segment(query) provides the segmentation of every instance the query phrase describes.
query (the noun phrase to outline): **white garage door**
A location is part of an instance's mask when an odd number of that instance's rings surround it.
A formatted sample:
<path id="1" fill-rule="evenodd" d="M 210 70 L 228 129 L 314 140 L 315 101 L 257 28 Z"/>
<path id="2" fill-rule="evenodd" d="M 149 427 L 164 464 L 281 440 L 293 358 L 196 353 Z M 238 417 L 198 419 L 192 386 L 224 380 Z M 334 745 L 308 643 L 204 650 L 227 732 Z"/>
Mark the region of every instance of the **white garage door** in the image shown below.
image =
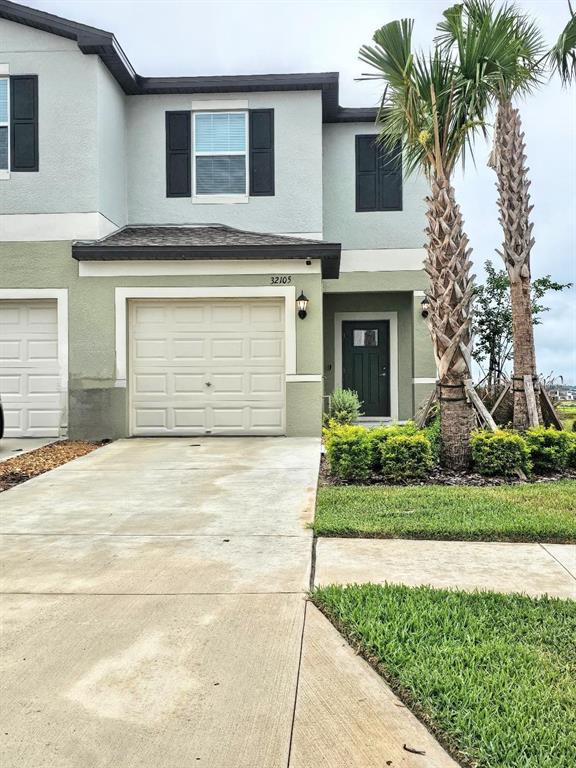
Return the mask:
<path id="1" fill-rule="evenodd" d="M 5 416 L 5 435 L 10 436 L 34 436 L 58 437 L 62 410 L 58 356 L 57 302 L 53 300 L 31 300 L 27 301 L 0 301 L 0 390 Z"/>
<path id="2" fill-rule="evenodd" d="M 136 435 L 173 434 L 282 434 L 285 430 L 284 303 L 278 300 L 155 300 L 130 302 L 130 351 L 131 432 Z"/>

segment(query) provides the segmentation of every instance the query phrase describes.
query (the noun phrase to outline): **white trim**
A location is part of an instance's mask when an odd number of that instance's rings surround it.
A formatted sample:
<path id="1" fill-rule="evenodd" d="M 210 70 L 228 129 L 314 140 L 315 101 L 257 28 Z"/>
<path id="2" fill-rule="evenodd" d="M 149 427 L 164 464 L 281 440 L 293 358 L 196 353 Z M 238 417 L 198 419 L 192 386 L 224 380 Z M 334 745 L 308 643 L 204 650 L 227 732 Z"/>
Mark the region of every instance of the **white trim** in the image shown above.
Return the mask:
<path id="1" fill-rule="evenodd" d="M 0 180 L 8 180 L 11 178 L 10 173 L 10 171 L 6 169 L 0 169 Z"/>
<path id="2" fill-rule="evenodd" d="M 9 76 L 10 74 L 10 67 L 9 63 L 0 63 L 0 76 Z"/>
<path id="3" fill-rule="evenodd" d="M 0 293 L 0 300 L 11 300 L 22 301 L 38 299 L 43 300 L 55 299 L 57 303 L 57 328 L 59 373 L 61 396 L 61 424 L 60 431 L 62 437 L 67 434 L 69 356 L 68 311 L 68 289 L 33 289 L 1 288 Z"/>
<path id="4" fill-rule="evenodd" d="M 418 378 L 413 378 L 412 380 L 413 384 L 436 384 L 437 380 L 435 377 L 420 377 Z"/>
<path id="5" fill-rule="evenodd" d="M 150 276 L 185 275 L 273 275 L 318 274 L 322 271 L 320 261 L 315 258 L 310 265 L 306 264 L 305 259 L 299 260 L 248 260 L 174 261 L 133 260 L 129 261 L 99 261 L 79 262 L 79 277 Z"/>
<path id="6" fill-rule="evenodd" d="M 397 271 L 416 271 L 423 270 L 426 250 L 422 248 L 415 249 L 378 249 L 356 250 L 342 250 L 341 257 L 341 272 L 374 272 Z"/>
<path id="7" fill-rule="evenodd" d="M 244 204 L 249 203 L 250 199 L 247 194 L 241 195 L 232 194 L 228 195 L 193 195 L 191 199 L 193 204 L 198 204 L 202 205 L 211 204 L 219 205 L 224 204 Z"/>
<path id="8" fill-rule="evenodd" d="M 6 104 L 7 110 L 6 121 L 2 121 L 1 125 L 7 129 L 6 133 L 7 135 L 7 168 L 1 171 L 2 175 L 0 178 L 5 179 L 10 179 L 11 159 L 11 136 L 10 125 L 11 115 L 10 117 L 11 109 L 11 92 L 9 71 L 0 75 L 0 80 L 6 80 L 6 90 L 7 94 L 6 99 Z"/>
<path id="9" fill-rule="evenodd" d="M 334 314 L 334 323 L 335 327 L 334 348 L 335 388 L 342 388 L 342 321 L 388 320 L 390 324 L 390 405 L 391 409 L 390 418 L 397 422 L 399 413 L 398 396 L 398 323 L 397 312 L 345 312 Z M 380 417 L 369 417 L 372 420 Z"/>
<path id="10" fill-rule="evenodd" d="M 85 213 L 20 214 L 0 214 L 0 241 L 23 241 L 27 242 L 40 241 L 50 241 L 84 239 L 99 239 L 110 234 L 119 228 L 99 212 Z"/>
<path id="11" fill-rule="evenodd" d="M 195 112 L 208 111 L 206 112 L 223 111 L 227 112 L 234 111 L 239 111 L 248 110 L 249 104 L 247 99 L 210 99 L 208 98 L 204 100 L 198 99 L 191 100 L 191 110 Z"/>
<path id="12" fill-rule="evenodd" d="M 416 298 L 422 298 L 426 296 L 426 294 L 424 291 L 420 290 L 416 290 L 414 291 L 413 292 L 413 296 Z"/>
<path id="13" fill-rule="evenodd" d="M 202 298 L 206 299 L 235 298 L 266 298 L 273 297 L 284 298 L 285 308 L 286 375 L 296 374 L 296 286 L 285 287 L 267 286 L 241 287 L 117 287 L 115 291 L 115 336 L 116 378 L 115 387 L 126 387 L 127 375 L 127 339 L 128 335 L 127 318 L 127 302 L 131 299 L 185 299 Z"/>
<path id="14" fill-rule="evenodd" d="M 322 374 L 286 374 L 286 382 L 289 383 L 319 382 L 323 382 L 323 378 Z"/>

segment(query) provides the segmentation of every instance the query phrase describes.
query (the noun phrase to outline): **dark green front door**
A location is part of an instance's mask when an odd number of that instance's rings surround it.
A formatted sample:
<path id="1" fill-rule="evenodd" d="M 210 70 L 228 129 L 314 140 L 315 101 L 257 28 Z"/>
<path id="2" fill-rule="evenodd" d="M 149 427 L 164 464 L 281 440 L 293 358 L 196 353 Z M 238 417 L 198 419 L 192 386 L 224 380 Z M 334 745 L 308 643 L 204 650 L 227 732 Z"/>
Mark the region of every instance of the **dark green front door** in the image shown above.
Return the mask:
<path id="1" fill-rule="evenodd" d="M 362 411 L 365 416 L 390 417 L 390 365 L 389 342 L 389 322 L 384 320 L 379 321 L 347 321 L 342 323 L 343 343 L 343 388 L 355 390 L 363 404 Z"/>

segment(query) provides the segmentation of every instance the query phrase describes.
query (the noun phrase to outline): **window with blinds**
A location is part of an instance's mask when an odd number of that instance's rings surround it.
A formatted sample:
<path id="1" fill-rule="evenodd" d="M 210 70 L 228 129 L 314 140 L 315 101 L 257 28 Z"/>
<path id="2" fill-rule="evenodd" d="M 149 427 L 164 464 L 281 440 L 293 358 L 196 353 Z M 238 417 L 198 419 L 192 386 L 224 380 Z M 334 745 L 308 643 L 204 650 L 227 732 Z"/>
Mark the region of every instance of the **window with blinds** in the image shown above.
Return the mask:
<path id="1" fill-rule="evenodd" d="M 247 112 L 216 113 L 194 113 L 193 141 L 194 145 L 194 195 L 248 195 L 247 182 Z"/>

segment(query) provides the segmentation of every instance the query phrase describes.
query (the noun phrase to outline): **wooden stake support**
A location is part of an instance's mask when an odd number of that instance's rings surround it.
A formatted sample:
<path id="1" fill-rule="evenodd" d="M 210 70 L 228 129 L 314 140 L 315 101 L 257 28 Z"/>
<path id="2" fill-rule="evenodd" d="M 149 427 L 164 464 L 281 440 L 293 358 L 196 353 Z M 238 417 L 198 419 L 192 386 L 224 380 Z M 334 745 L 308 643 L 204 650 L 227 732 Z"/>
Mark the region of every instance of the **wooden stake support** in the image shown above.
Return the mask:
<path id="1" fill-rule="evenodd" d="M 497 431 L 497 426 L 491 414 L 486 407 L 479 396 L 474 387 L 472 380 L 466 380 L 464 386 L 466 394 L 472 403 L 481 419 L 491 431 Z"/>
<path id="2" fill-rule="evenodd" d="M 526 396 L 527 407 L 529 423 L 531 427 L 535 427 L 539 426 L 539 422 L 537 406 L 533 383 L 532 376 L 528 374 L 523 376 L 524 384 L 524 389 Z"/>

